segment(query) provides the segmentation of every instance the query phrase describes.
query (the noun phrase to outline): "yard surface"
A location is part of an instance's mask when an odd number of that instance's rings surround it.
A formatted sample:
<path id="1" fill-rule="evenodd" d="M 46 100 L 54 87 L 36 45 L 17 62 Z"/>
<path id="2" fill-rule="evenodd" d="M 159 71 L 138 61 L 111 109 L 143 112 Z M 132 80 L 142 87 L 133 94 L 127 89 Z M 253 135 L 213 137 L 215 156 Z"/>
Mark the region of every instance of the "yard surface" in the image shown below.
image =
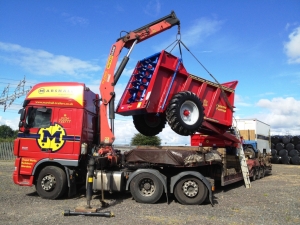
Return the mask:
<path id="1" fill-rule="evenodd" d="M 48 200 L 40 198 L 37 194 L 34 187 L 23 187 L 15 185 L 12 180 L 12 175 L 15 164 L 11 161 L 0 161 L 0 224 L 65 224 L 82 224 L 86 225 L 91 224 L 99 224 L 136 225 L 141 224 L 145 225 L 149 224 L 220 224 L 248 224 L 300 224 L 300 166 L 287 165 L 277 164 L 273 165 L 272 175 L 268 175 L 262 179 L 252 182 L 252 186 L 249 190 L 244 187 L 243 181 L 224 187 L 218 187 L 214 194 L 214 208 L 208 203 L 203 205 L 193 206 L 180 205 L 173 196 L 169 196 L 169 205 L 164 195 L 159 202 L 153 205 L 136 203 L 132 198 L 130 193 L 123 193 L 113 194 L 105 193 L 105 198 L 107 202 L 112 202 L 111 206 L 101 211 L 112 211 L 116 216 L 111 218 L 83 216 L 73 216 L 67 217 L 62 214 L 64 210 L 74 210 L 75 207 L 86 206 L 85 192 L 80 193 L 77 197 L 70 199 L 66 198 L 58 200 Z M 95 195 L 91 203 L 92 206 L 97 208 L 101 206 L 99 196 Z"/>

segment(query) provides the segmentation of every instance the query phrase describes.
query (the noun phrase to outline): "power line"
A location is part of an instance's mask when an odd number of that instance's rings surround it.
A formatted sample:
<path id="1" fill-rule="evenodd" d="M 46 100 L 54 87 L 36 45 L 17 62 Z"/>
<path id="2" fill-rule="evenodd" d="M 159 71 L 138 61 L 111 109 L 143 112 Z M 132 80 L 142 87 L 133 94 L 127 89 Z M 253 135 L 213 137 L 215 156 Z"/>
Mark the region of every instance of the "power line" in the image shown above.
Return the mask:
<path id="1" fill-rule="evenodd" d="M 10 80 L 14 81 L 18 81 L 20 80 L 13 79 L 9 79 L 5 77 L 0 77 L 0 79 Z M 34 83 L 26 81 L 28 82 L 26 83 L 30 83 L 34 84 Z"/>
<path id="2" fill-rule="evenodd" d="M 24 79 L 21 81 L 19 83 L 15 89 L 14 93 L 10 95 L 9 94 L 9 83 L 8 85 L 3 91 L 0 97 L 0 105 L 4 105 L 4 113 L 6 109 L 7 108 L 13 103 L 15 99 L 27 94 L 30 91 L 31 87 L 30 88 L 30 89 L 25 90 L 25 76 Z M 7 106 L 7 104 L 8 100 L 9 102 Z"/>

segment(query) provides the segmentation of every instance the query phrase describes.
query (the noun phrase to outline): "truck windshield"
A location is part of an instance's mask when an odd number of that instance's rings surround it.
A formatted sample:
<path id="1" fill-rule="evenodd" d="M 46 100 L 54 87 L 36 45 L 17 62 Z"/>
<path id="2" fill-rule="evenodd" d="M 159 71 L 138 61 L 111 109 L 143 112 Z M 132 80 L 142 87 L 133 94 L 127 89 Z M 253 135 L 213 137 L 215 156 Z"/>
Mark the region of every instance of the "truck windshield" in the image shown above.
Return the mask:
<path id="1" fill-rule="evenodd" d="M 50 125 L 51 119 L 52 109 L 38 108 L 31 107 L 30 109 L 29 107 L 28 113 L 26 117 L 26 122 L 29 127 L 34 128 L 42 128 L 49 127 Z"/>

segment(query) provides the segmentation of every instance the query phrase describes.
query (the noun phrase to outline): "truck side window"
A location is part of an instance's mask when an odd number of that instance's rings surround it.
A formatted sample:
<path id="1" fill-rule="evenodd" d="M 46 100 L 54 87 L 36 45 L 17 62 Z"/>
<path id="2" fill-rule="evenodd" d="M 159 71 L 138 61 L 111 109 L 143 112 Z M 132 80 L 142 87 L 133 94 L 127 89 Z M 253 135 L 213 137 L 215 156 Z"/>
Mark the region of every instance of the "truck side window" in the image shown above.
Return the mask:
<path id="1" fill-rule="evenodd" d="M 26 119 L 26 123 L 27 123 L 29 127 L 40 128 L 45 128 L 50 126 L 51 120 L 52 109 L 47 109 L 39 110 L 39 108 L 35 108 L 31 107 L 33 108 L 29 108 L 28 113 Z"/>

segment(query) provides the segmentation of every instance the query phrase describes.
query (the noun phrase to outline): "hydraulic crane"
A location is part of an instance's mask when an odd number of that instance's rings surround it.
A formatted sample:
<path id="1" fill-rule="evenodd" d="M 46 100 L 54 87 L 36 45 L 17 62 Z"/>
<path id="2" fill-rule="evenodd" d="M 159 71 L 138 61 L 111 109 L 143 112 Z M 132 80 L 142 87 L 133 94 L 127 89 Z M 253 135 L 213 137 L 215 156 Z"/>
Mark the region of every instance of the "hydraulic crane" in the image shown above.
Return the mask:
<path id="1" fill-rule="evenodd" d="M 100 131 L 100 147 L 99 154 L 101 155 L 109 153 L 112 156 L 111 161 L 115 161 L 115 154 L 111 144 L 115 141 L 114 131 L 114 127 L 115 111 L 114 107 L 115 101 L 115 93 L 114 89 L 125 67 L 129 60 L 129 57 L 135 45 L 162 32 L 167 30 L 176 25 L 178 25 L 178 29 L 180 29 L 180 20 L 176 16 L 175 12 L 173 10 L 170 14 L 133 31 L 129 32 L 125 35 L 121 37 L 112 45 L 105 68 L 99 88 L 101 96 L 102 103 L 100 105 L 100 119 L 99 123 Z M 124 47 L 128 49 L 128 53 L 124 57 L 116 72 L 115 71 L 116 66 L 119 56 L 121 52 Z M 110 124 L 109 125 L 108 116 L 110 120 Z M 107 115 L 108 111 L 109 115 Z"/>

